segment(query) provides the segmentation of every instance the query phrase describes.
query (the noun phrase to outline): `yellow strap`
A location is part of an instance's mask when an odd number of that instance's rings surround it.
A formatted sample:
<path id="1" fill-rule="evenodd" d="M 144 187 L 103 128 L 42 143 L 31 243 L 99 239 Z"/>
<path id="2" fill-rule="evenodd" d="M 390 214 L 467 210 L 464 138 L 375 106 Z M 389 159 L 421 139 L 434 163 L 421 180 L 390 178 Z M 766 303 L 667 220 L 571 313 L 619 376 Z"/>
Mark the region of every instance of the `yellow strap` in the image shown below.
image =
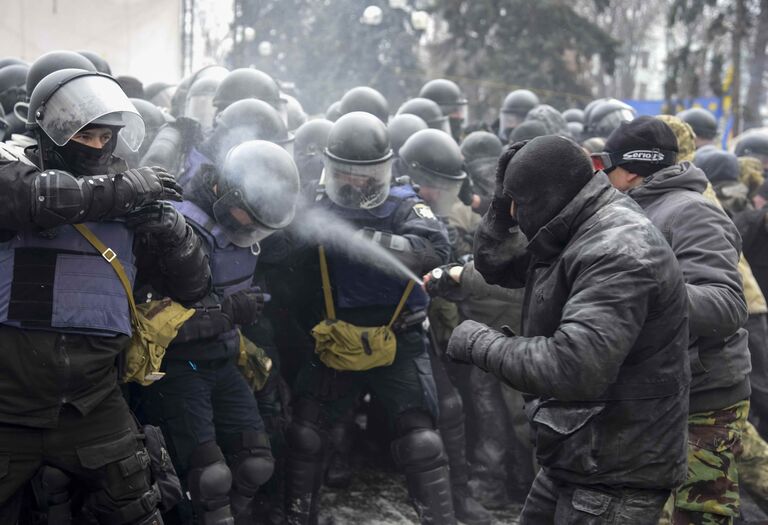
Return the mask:
<path id="1" fill-rule="evenodd" d="M 83 224 L 74 224 L 73 226 L 104 258 L 113 268 L 122 284 L 126 292 L 132 316 L 135 323 L 138 319 L 138 315 L 133 295 L 133 290 L 127 275 L 115 252 L 102 243 L 99 239 L 88 227 Z"/>
<path id="2" fill-rule="evenodd" d="M 407 301 L 413 289 L 415 284 L 413 280 L 409 280 L 404 291 L 399 303 L 394 313 L 392 318 L 387 326 L 390 329 L 399 316 Z"/>
<path id="3" fill-rule="evenodd" d="M 335 319 L 335 312 L 331 290 L 329 275 L 324 247 L 322 245 L 318 247 L 320 262 L 321 277 L 326 311 L 327 319 Z M 399 316 L 407 301 L 414 287 L 414 281 L 410 280 L 407 285 L 392 317 L 387 327 L 391 329 L 392 326 Z"/>
<path id="4" fill-rule="evenodd" d="M 319 252 L 321 276 L 327 319 L 335 319 L 335 310 L 333 301 L 329 275 L 324 247 L 321 244 L 318 248 Z"/>

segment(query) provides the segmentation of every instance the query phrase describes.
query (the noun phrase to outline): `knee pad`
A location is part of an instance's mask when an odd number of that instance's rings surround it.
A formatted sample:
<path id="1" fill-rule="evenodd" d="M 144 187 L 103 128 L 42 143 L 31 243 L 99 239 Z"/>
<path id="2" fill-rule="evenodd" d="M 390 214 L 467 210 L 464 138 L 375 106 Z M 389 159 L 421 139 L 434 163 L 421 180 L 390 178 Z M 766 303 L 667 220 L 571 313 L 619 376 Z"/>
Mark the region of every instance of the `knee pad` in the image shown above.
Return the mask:
<path id="1" fill-rule="evenodd" d="M 289 426 L 286 433 L 286 440 L 291 453 L 297 457 L 313 460 L 322 456 L 324 449 L 324 439 L 316 425 L 304 420 L 295 418 Z"/>
<path id="2" fill-rule="evenodd" d="M 246 431 L 239 435 L 239 446 L 230 461 L 230 468 L 232 472 L 233 483 L 236 491 L 242 494 L 251 496 L 255 494 L 259 487 L 268 481 L 274 471 L 274 460 L 271 454 L 269 439 L 265 433 L 256 431 Z"/>
<path id="3" fill-rule="evenodd" d="M 229 505 L 228 495 L 232 485 L 232 474 L 224 459 L 222 452 L 215 442 L 207 442 L 195 448 L 189 461 L 190 469 L 187 479 L 187 484 L 193 504 L 200 507 L 206 511 L 214 510 Z"/>
<path id="4" fill-rule="evenodd" d="M 393 441 L 391 448 L 393 457 L 397 465 L 407 473 L 422 472 L 446 465 L 447 461 L 442 440 L 439 434 L 431 429 L 417 429 Z"/>
<path id="5" fill-rule="evenodd" d="M 435 421 L 430 413 L 421 409 L 412 409 L 401 413 L 397 417 L 395 421 L 396 437 L 402 437 L 415 430 L 422 429 L 435 430 Z"/>

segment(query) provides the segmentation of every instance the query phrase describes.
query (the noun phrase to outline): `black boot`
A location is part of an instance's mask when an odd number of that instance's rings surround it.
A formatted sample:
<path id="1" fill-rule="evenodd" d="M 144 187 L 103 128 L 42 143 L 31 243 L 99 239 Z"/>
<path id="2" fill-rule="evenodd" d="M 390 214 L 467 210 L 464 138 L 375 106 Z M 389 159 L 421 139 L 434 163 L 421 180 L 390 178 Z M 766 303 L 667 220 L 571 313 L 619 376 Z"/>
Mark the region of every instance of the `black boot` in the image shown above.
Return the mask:
<path id="1" fill-rule="evenodd" d="M 468 488 L 469 474 L 469 469 L 466 456 L 466 445 L 464 419 L 460 418 L 454 418 L 450 421 L 440 420 L 440 430 L 449 464 L 453 503 L 456 519 L 468 525 L 490 525 L 492 517 L 486 508 L 473 498 Z"/>
<path id="2" fill-rule="evenodd" d="M 406 473 L 406 479 L 409 496 L 422 525 L 448 525 L 455 524 L 456 520 L 451 500 L 451 489 L 448 468 L 444 466 L 427 471 Z"/>
<path id="3" fill-rule="evenodd" d="M 325 484 L 334 488 L 346 488 L 350 486 L 352 479 L 352 470 L 350 464 L 350 457 L 352 449 L 354 426 L 347 421 L 339 421 L 330 429 L 329 436 L 329 445 L 330 456 L 325 473 Z"/>

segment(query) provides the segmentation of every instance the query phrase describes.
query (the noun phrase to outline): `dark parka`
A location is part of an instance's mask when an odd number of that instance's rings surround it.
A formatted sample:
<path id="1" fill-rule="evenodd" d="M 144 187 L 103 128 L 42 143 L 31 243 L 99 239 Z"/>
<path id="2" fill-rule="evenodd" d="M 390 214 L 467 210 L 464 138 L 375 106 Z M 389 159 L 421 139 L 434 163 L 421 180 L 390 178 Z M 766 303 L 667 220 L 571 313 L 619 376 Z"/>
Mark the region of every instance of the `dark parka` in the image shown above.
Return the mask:
<path id="1" fill-rule="evenodd" d="M 748 314 L 738 267 L 741 239 L 736 227 L 724 212 L 702 195 L 708 184 L 704 172 L 690 163 L 686 162 L 662 170 L 647 178 L 641 186 L 631 189 L 628 193 L 644 210 L 647 216 L 662 233 L 672 248 L 683 273 L 689 302 L 690 354 L 692 373 L 690 413 L 724 408 L 749 397 L 750 391 L 748 376 L 751 369 L 747 340 L 748 334 L 743 328 Z"/>
<path id="2" fill-rule="evenodd" d="M 526 288 L 523 306 L 522 337 L 509 337 L 484 326 L 469 336 L 472 362 L 500 377 L 516 389 L 529 394 L 526 409 L 534 431 L 538 460 L 549 477 L 571 484 L 660 489 L 675 487 L 686 475 L 686 430 L 690 373 L 686 349 L 688 345 L 687 308 L 685 288 L 677 262 L 665 239 L 629 198 L 612 188 L 604 173 L 596 175 L 559 214 L 538 232 L 527 246 L 524 236 L 514 227 L 510 235 L 498 236 L 486 215 L 475 239 L 475 266 L 489 284 Z"/>

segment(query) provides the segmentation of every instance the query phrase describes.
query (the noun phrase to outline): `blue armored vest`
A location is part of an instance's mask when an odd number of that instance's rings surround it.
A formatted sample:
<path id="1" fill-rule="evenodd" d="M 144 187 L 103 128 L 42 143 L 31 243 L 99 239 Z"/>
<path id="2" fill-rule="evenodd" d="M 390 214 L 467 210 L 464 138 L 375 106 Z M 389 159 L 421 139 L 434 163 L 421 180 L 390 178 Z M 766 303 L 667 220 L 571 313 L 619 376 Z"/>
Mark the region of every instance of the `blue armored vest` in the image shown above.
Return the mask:
<path id="1" fill-rule="evenodd" d="M 176 204 L 177 209 L 186 217 L 191 225 L 208 246 L 209 262 L 211 270 L 213 290 L 221 299 L 241 290 L 250 288 L 258 259 L 250 248 L 241 248 L 231 243 L 220 226 L 207 214 L 195 204 L 189 201 Z"/>
<path id="2" fill-rule="evenodd" d="M 10 240 L 0 244 L 0 323 L 23 328 L 108 336 L 120 334 L 131 335 L 131 318 L 126 293 L 112 266 L 69 224 L 42 232 L 20 231 Z M 121 222 L 87 223 L 85 225 L 108 247 L 116 253 L 132 284 L 136 273 L 133 251 L 133 232 Z"/>
<path id="3" fill-rule="evenodd" d="M 182 187 L 186 187 L 189 183 L 196 175 L 202 166 L 208 164 L 212 164 L 212 161 L 196 148 L 196 147 L 192 147 L 187 156 L 184 162 L 184 170 L 178 175 L 177 180 Z"/>
<path id="4" fill-rule="evenodd" d="M 370 306 L 391 306 L 393 310 L 400 300 L 407 284 L 407 279 L 394 276 L 370 265 L 354 261 L 343 253 L 328 248 L 328 256 L 332 287 L 335 293 L 335 300 L 337 308 L 352 308 Z M 323 199 L 335 215 L 362 229 L 367 227 L 386 232 L 395 233 L 400 229 L 395 220 L 397 210 L 409 200 L 416 200 L 418 196 L 410 185 L 399 185 L 391 188 L 390 193 L 386 201 L 376 208 L 366 210 L 344 208 L 331 203 L 329 199 Z M 419 287 L 415 287 L 406 304 L 407 308 L 412 311 L 422 310 L 429 304 L 428 295 Z"/>

